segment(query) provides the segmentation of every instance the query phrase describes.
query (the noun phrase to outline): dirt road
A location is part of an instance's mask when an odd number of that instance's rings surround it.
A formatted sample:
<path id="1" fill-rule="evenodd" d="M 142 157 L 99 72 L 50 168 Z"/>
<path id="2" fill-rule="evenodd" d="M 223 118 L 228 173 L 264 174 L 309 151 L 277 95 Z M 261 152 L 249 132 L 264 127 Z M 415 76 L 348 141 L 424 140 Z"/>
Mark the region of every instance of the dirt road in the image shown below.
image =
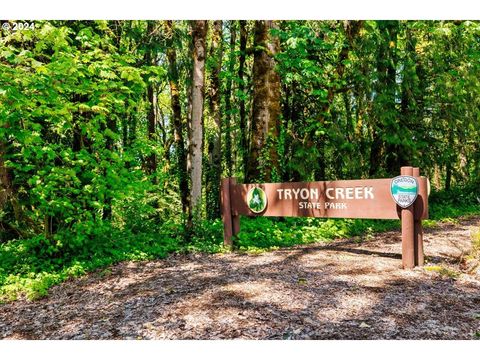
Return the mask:
<path id="1" fill-rule="evenodd" d="M 474 272 L 466 273 L 463 259 L 470 246 L 470 230 L 480 225 L 480 217 L 454 224 L 445 224 L 425 232 L 425 251 L 430 267 L 409 271 L 401 270 L 401 245 L 399 232 L 381 233 L 364 242 L 355 239 L 341 240 L 328 244 L 307 245 L 260 254 L 178 255 L 154 262 L 122 263 L 100 272 L 56 286 L 46 298 L 34 302 L 18 301 L 0 306 L 0 338 L 17 339 L 219 339 L 224 338 L 269 339 L 476 339 L 480 330 L 480 275 Z"/>

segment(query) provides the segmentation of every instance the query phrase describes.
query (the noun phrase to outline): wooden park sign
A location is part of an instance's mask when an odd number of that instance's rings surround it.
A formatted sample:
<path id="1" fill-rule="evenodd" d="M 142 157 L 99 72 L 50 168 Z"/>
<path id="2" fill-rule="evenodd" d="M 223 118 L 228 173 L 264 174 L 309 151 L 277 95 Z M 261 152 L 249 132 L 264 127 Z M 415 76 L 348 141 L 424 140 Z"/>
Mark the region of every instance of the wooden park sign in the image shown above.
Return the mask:
<path id="1" fill-rule="evenodd" d="M 417 265 L 422 266 L 424 262 L 423 247 L 423 233 L 421 220 L 428 218 L 428 179 L 420 175 L 419 168 L 407 167 L 402 167 L 400 176 L 394 178 L 378 179 L 301 182 L 250 184 L 237 184 L 234 178 L 223 179 L 221 185 L 221 197 L 222 217 L 224 225 L 224 245 L 232 246 L 232 239 L 240 230 L 240 215 L 253 216 L 347 218 L 380 219 L 401 219 L 402 235 L 402 264 L 404 268 L 412 268 Z"/>

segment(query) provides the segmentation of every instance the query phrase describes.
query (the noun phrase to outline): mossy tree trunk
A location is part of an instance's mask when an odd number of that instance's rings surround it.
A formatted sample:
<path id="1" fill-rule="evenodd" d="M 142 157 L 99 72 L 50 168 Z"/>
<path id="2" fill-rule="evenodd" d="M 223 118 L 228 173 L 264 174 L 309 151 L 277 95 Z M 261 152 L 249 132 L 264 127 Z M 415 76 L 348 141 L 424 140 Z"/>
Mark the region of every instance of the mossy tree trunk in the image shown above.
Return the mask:
<path id="1" fill-rule="evenodd" d="M 188 179 L 187 168 L 187 155 L 184 138 L 184 125 L 182 121 L 180 94 L 179 76 L 177 66 L 177 57 L 175 44 L 175 31 L 173 21 L 169 20 L 164 22 L 165 34 L 167 42 L 168 75 L 169 77 L 170 95 L 172 112 L 172 120 L 174 131 L 174 141 L 176 160 L 177 175 L 179 184 L 179 189 L 182 207 L 183 212 L 187 218 L 188 223 L 191 223 L 191 217 Z"/>
<path id="2" fill-rule="evenodd" d="M 228 76 L 226 80 L 225 93 L 225 159 L 227 175 L 231 177 L 233 170 L 232 143 L 232 107 L 231 103 L 232 89 L 232 81 L 235 63 L 235 52 L 236 34 L 235 21 L 231 20 L 230 23 L 230 38 L 228 72 Z"/>
<path id="3" fill-rule="evenodd" d="M 254 58 L 253 73 L 253 90 L 252 133 L 247 168 L 247 181 L 271 181 L 275 176 L 279 177 L 279 163 L 277 145 L 280 121 L 280 78 L 275 69 L 275 55 L 279 50 L 279 39 L 271 34 L 271 30 L 277 27 L 275 21 L 255 21 L 255 30 Z"/>
<path id="4" fill-rule="evenodd" d="M 209 55 L 209 62 L 211 62 L 209 92 L 209 110 L 210 114 L 213 118 L 214 131 L 207 140 L 207 145 L 208 155 L 206 171 L 206 214 L 209 219 L 215 219 L 220 217 L 220 182 L 222 170 L 221 141 L 222 132 L 221 109 L 221 92 L 220 73 L 222 65 L 223 48 L 223 44 L 222 28 L 223 24 L 221 20 L 217 20 L 213 22 L 213 32 L 211 36 L 211 43 Z"/>
<path id="5" fill-rule="evenodd" d="M 239 110 L 239 124 L 240 130 L 239 132 L 240 142 L 241 164 L 243 169 L 244 177 L 246 178 L 247 171 L 248 151 L 248 130 L 247 126 L 245 94 L 246 88 L 244 79 L 246 55 L 247 39 L 247 22 L 244 20 L 240 20 L 239 23 L 240 30 L 239 53 L 239 67 L 237 76 L 238 78 Z"/>
<path id="6" fill-rule="evenodd" d="M 194 216 L 199 216 L 199 212 L 201 208 L 202 184 L 202 165 L 203 121 L 204 85 L 205 75 L 206 37 L 207 29 L 208 25 L 206 20 L 197 20 L 191 22 L 192 32 L 193 54 L 193 67 L 191 97 L 191 135 L 190 139 L 189 150 L 191 157 L 191 206 Z"/>

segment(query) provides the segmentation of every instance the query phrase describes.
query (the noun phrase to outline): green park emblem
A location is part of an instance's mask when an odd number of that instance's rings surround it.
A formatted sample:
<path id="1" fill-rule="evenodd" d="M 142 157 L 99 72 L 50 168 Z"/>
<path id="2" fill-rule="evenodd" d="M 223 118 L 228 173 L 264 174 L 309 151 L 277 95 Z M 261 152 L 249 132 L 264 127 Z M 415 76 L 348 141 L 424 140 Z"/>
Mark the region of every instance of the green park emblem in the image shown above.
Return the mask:
<path id="1" fill-rule="evenodd" d="M 413 204 L 417 197 L 418 193 L 418 184 L 416 178 L 409 176 L 398 176 L 392 179 L 390 188 L 391 194 L 395 202 L 402 208 L 406 208 Z"/>
<path id="2" fill-rule="evenodd" d="M 256 213 L 260 213 L 264 211 L 267 205 L 267 198 L 266 194 L 262 188 L 258 187 L 253 187 L 248 191 L 246 200 L 249 208 L 252 212 Z"/>

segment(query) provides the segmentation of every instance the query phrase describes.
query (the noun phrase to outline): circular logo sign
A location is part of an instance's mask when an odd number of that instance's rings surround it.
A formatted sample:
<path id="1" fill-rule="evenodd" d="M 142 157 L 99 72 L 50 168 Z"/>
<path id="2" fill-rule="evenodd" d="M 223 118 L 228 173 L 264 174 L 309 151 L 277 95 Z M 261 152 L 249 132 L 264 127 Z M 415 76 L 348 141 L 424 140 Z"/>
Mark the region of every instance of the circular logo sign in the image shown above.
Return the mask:
<path id="1" fill-rule="evenodd" d="M 248 206 L 251 211 L 255 213 L 259 213 L 264 211 L 267 205 L 267 198 L 266 194 L 262 188 L 258 187 L 253 187 L 248 191 L 246 199 L 247 203 Z"/>
<path id="2" fill-rule="evenodd" d="M 398 176 L 392 179 L 391 184 L 390 190 L 393 198 L 396 203 L 402 208 L 406 208 L 413 204 L 417 197 L 418 193 L 418 184 L 416 178 L 409 176 Z"/>

